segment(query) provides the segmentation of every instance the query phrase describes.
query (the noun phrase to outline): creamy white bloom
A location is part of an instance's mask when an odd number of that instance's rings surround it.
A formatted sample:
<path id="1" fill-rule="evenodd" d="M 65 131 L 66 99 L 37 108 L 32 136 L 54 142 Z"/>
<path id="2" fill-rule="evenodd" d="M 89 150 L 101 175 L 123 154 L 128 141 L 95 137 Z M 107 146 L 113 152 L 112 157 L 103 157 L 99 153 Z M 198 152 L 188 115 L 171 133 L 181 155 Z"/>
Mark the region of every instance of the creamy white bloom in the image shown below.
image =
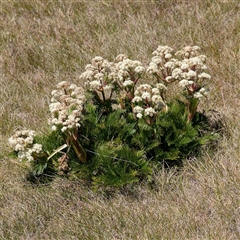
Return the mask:
<path id="1" fill-rule="evenodd" d="M 70 84 L 69 89 L 70 90 L 74 90 L 78 88 L 79 87 L 75 84 Z"/>
<path id="2" fill-rule="evenodd" d="M 35 143 L 32 148 L 32 152 L 34 152 L 38 153 L 42 152 L 42 145 L 37 143 Z"/>
<path id="3" fill-rule="evenodd" d="M 157 65 L 161 64 L 163 62 L 162 58 L 158 56 L 154 56 L 153 58 L 152 56 L 151 62 L 156 64 Z"/>
<path id="4" fill-rule="evenodd" d="M 137 89 L 138 92 L 149 91 L 151 91 L 152 88 L 150 84 L 142 84 L 138 86 Z"/>
<path id="5" fill-rule="evenodd" d="M 199 99 L 203 97 L 203 95 L 199 92 L 195 92 L 193 95 L 193 97 Z"/>
<path id="6" fill-rule="evenodd" d="M 170 59 L 172 56 L 172 54 L 168 53 L 167 54 L 166 53 L 164 57 L 166 58 L 164 59 Z"/>
<path id="7" fill-rule="evenodd" d="M 158 74 L 159 72 L 158 65 L 156 63 L 152 62 L 151 62 L 148 67 L 146 71 L 147 73 L 151 75 L 154 74 Z"/>
<path id="8" fill-rule="evenodd" d="M 90 82 L 89 83 L 90 90 L 95 90 L 100 88 L 102 84 L 101 83 L 99 80 L 95 80 Z"/>
<path id="9" fill-rule="evenodd" d="M 156 86 L 159 90 L 164 91 L 168 90 L 167 89 L 166 85 L 165 85 L 161 83 L 157 83 Z"/>
<path id="10" fill-rule="evenodd" d="M 123 54 L 120 54 L 115 58 L 116 62 L 119 62 L 124 60 L 128 58 L 127 55 Z"/>
<path id="11" fill-rule="evenodd" d="M 189 65 L 187 63 L 183 63 L 180 68 L 183 70 L 185 70 L 189 69 Z"/>
<path id="12" fill-rule="evenodd" d="M 97 56 L 93 58 L 91 62 L 93 66 L 100 67 L 102 64 L 104 60 L 101 56 Z"/>
<path id="13" fill-rule="evenodd" d="M 177 79 L 174 79 L 174 77 L 173 76 L 168 76 L 165 79 L 167 82 L 172 82 Z M 177 78 L 179 78 L 179 76 Z M 175 76 L 176 77 L 176 76 Z"/>
<path id="14" fill-rule="evenodd" d="M 203 87 L 199 90 L 199 93 L 205 96 L 209 94 L 209 90 Z"/>
<path id="15" fill-rule="evenodd" d="M 64 132 L 68 129 L 65 125 L 64 127 L 61 128 L 61 131 Z M 70 127 L 71 129 L 71 126 Z"/>
<path id="16" fill-rule="evenodd" d="M 162 81 L 169 84 L 178 81 L 180 86 L 184 91 L 187 88 L 186 94 L 195 94 L 195 98 L 200 98 L 205 95 L 205 90 L 198 91 L 201 86 L 204 85 L 204 80 L 208 80 L 212 77 L 204 71 L 207 69 L 206 62 L 206 55 L 200 55 L 199 52 L 201 50 L 199 46 L 187 46 L 183 48 L 179 51 L 175 51 L 167 46 L 159 46 L 153 53 L 153 57 L 147 69 L 147 73 L 152 76 L 157 78 L 157 82 Z M 153 97 L 153 92 L 148 91 L 151 95 L 152 100 L 158 97 Z M 162 96 L 164 90 L 160 90 L 160 95 Z M 206 90 L 206 94 L 209 92 Z"/>
<path id="17" fill-rule="evenodd" d="M 94 71 L 92 70 L 87 70 L 81 74 L 79 78 L 80 78 L 80 80 L 86 81 L 84 82 L 91 81 L 94 77 Z"/>
<path id="18" fill-rule="evenodd" d="M 125 80 L 123 83 L 124 88 L 125 87 L 130 86 L 134 84 L 134 82 L 130 80 Z"/>
<path id="19" fill-rule="evenodd" d="M 10 145 L 13 149 L 15 151 L 18 153 L 18 157 L 20 160 L 24 160 L 25 159 L 29 161 L 34 160 L 34 155 L 39 153 L 42 152 L 42 145 L 40 144 L 34 143 L 34 136 L 36 136 L 36 132 L 32 130 L 23 130 L 21 131 L 17 131 L 14 135 L 9 138 L 9 143 Z"/>
<path id="20" fill-rule="evenodd" d="M 14 151 L 24 151 L 25 147 L 24 145 L 17 143 L 14 148 Z"/>
<path id="21" fill-rule="evenodd" d="M 56 92 L 57 91 L 52 91 L 53 95 L 53 100 L 54 100 L 49 106 L 50 113 L 51 115 L 49 119 L 48 120 L 49 125 L 51 126 L 52 130 L 57 130 L 57 126 L 60 126 L 61 130 L 64 132 L 68 129 L 72 129 L 79 126 L 79 121 L 83 118 L 82 113 L 86 99 L 85 95 L 84 90 L 83 88 L 79 87 L 75 84 L 71 84 L 66 82 L 63 83 L 65 84 L 58 84 L 58 89 L 62 91 Z M 58 97 L 54 97 L 57 93 Z M 62 87 L 61 89 L 59 88 Z"/>
<path id="22" fill-rule="evenodd" d="M 104 77 L 104 74 L 100 72 L 96 73 L 98 74 L 94 74 L 96 75 L 94 76 L 96 80 L 103 81 Z"/>
<path id="23" fill-rule="evenodd" d="M 138 66 L 135 68 L 135 72 L 139 74 L 140 74 L 144 73 L 145 69 L 143 66 Z"/>
<path id="24" fill-rule="evenodd" d="M 111 85 L 105 85 L 104 87 L 103 85 L 103 90 L 106 91 L 112 90 L 113 88 L 113 86 Z"/>
<path id="25" fill-rule="evenodd" d="M 142 113 L 144 109 L 142 107 L 138 106 L 136 106 L 135 108 L 134 106 L 133 112 L 136 113 Z"/>
<path id="26" fill-rule="evenodd" d="M 157 112 L 153 109 L 155 108 L 150 107 L 148 108 L 146 108 L 144 112 L 145 116 L 148 116 L 153 117 L 156 113 Z"/>
<path id="27" fill-rule="evenodd" d="M 197 55 L 200 49 L 200 47 L 196 46 L 187 46 L 185 47 L 181 50 L 176 52 L 175 55 L 177 56 L 181 56 L 183 58 L 189 58 Z"/>
<path id="28" fill-rule="evenodd" d="M 29 162 L 34 160 L 34 159 L 31 152 L 27 151 L 25 154 L 26 159 L 29 161 Z"/>
<path id="29" fill-rule="evenodd" d="M 160 94 L 160 92 L 159 88 L 152 88 L 152 94 Z"/>
<path id="30" fill-rule="evenodd" d="M 172 59 L 172 60 L 165 63 L 164 66 L 166 68 L 174 69 L 176 66 L 177 65 L 175 60 Z"/>
<path id="31" fill-rule="evenodd" d="M 50 128 L 54 131 L 58 130 L 56 129 L 58 128 L 54 125 Z"/>
<path id="32" fill-rule="evenodd" d="M 163 57 L 167 54 L 171 54 L 173 51 L 173 49 L 172 48 L 165 45 L 166 46 L 161 46 L 161 45 L 151 54 Z"/>
<path id="33" fill-rule="evenodd" d="M 33 137 L 31 136 L 29 136 L 25 138 L 25 144 L 32 144 L 33 142 Z"/>
<path id="34" fill-rule="evenodd" d="M 145 72 L 145 69 L 143 65 L 140 61 L 134 60 L 132 60 L 128 58 L 124 58 L 120 61 L 118 61 L 118 62 L 115 66 L 115 72 L 117 72 L 118 79 L 117 81 L 120 86 L 124 86 L 124 82 L 127 80 L 132 79 L 133 76 L 137 78 L 139 78 L 139 76 Z"/>
<path id="35" fill-rule="evenodd" d="M 135 96 L 132 100 L 133 103 L 137 102 L 141 102 L 143 99 L 139 96 Z"/>
<path id="36" fill-rule="evenodd" d="M 148 92 L 143 92 L 141 96 L 142 99 L 146 100 L 150 100 L 151 98 L 151 94 Z"/>
<path id="37" fill-rule="evenodd" d="M 141 113 L 137 113 L 136 116 L 137 118 L 141 119 L 143 116 L 143 114 Z"/>
<path id="38" fill-rule="evenodd" d="M 155 103 L 155 104 L 159 102 L 163 102 L 162 97 L 159 95 L 153 95 L 151 100 L 153 100 L 151 101 Z"/>
<path id="39" fill-rule="evenodd" d="M 199 80 L 200 79 L 203 79 L 210 80 L 211 78 L 212 77 L 208 74 L 204 72 L 198 75 Z"/>
<path id="40" fill-rule="evenodd" d="M 187 73 L 187 77 L 188 79 L 192 79 L 196 78 L 197 74 L 195 71 L 191 70 L 190 69 Z"/>
<path id="41" fill-rule="evenodd" d="M 185 79 L 184 79 L 180 81 L 179 84 L 180 87 L 184 88 L 189 85 L 189 81 Z"/>
<path id="42" fill-rule="evenodd" d="M 67 81 L 63 81 L 61 82 L 60 82 L 56 85 L 57 89 L 64 88 L 70 87 L 68 86 L 70 85 Z"/>
<path id="43" fill-rule="evenodd" d="M 182 70 L 179 68 L 175 68 L 172 72 L 172 77 L 175 79 L 180 79 L 181 78 Z"/>
<path id="44" fill-rule="evenodd" d="M 164 109 L 167 111 L 167 107 L 163 100 L 162 96 L 163 92 L 167 89 L 165 85 L 161 83 L 157 83 L 155 87 L 153 87 L 149 84 L 143 84 L 138 86 L 134 93 L 135 96 L 132 101 L 133 105 L 138 105 L 133 108 L 133 112 L 136 113 L 141 113 L 141 115 L 139 114 L 139 118 L 143 118 L 148 116 L 152 117 L 158 112 Z"/>

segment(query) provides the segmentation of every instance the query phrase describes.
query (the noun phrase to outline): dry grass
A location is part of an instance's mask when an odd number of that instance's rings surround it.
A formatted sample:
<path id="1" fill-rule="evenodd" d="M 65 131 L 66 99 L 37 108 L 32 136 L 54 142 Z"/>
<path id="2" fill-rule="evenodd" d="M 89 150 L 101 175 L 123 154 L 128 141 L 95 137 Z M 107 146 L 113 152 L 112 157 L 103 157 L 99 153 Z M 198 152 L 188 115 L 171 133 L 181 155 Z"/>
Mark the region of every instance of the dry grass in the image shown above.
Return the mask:
<path id="1" fill-rule="evenodd" d="M 161 239 L 240 239 L 240 153 L 239 144 L 240 126 L 239 122 L 240 92 L 240 47 L 239 43 L 240 33 L 240 5 L 237 1 L 211 0 L 177 1 L 173 0 L 143 1 L 72 1 L 14 0 L 0 2 L 0 155 L 0 239 Z M 126 53 L 131 57 L 147 63 L 151 57 L 151 53 L 161 43 L 177 48 L 187 45 L 200 45 L 208 58 L 208 63 L 213 80 L 210 85 L 212 91 L 209 100 L 202 105 L 206 109 L 216 109 L 226 117 L 230 135 L 221 141 L 217 150 L 210 155 L 204 153 L 202 158 L 187 162 L 180 172 L 162 170 L 156 177 L 156 188 L 153 192 L 144 185 L 129 189 L 129 193 L 115 193 L 109 198 L 100 193 L 95 195 L 80 182 L 72 182 L 58 178 L 48 186 L 36 187 L 30 185 L 25 178 L 26 171 L 17 162 L 6 158 L 8 152 L 7 139 L 16 128 L 23 127 L 44 131 L 47 127 L 46 119 L 50 92 L 56 83 L 63 80 L 78 82 L 78 76 L 92 57 L 99 55 L 112 59 L 119 53 Z"/>

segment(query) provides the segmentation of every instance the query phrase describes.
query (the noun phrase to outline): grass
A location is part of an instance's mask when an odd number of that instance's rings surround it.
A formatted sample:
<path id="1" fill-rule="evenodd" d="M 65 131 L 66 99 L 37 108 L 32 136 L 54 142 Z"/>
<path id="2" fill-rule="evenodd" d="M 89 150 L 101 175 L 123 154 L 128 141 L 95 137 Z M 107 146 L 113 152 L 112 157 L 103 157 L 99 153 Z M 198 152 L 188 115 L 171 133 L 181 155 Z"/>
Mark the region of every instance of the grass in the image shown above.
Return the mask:
<path id="1" fill-rule="evenodd" d="M 240 6 L 238 1 L 210 0 L 178 1 L 172 0 L 164 1 L 112 1 L 108 0 L 90 1 L 74 1 L 13 0 L 0 2 L 0 183 L 0 239 L 169 239 L 240 239 L 240 139 L 239 109 L 240 105 L 240 72 L 239 68 L 240 54 L 239 42 L 240 24 Z M 229 136 L 224 136 L 219 144 L 218 149 L 211 153 L 207 151 L 203 153 L 201 158 L 188 161 L 180 171 L 163 169 L 155 175 L 154 190 L 150 190 L 145 183 L 128 189 L 124 192 L 113 192 L 110 197 L 102 193 L 93 193 L 81 181 L 70 181 L 60 178 L 45 186 L 33 186 L 25 179 L 26 171 L 17 161 L 8 158 L 9 148 L 6 140 L 16 129 L 24 127 L 43 132 L 47 129 L 48 106 L 50 93 L 55 84 L 63 80 L 79 83 L 78 78 L 84 67 L 94 56 L 100 55 L 111 60 L 119 53 L 125 53 L 130 57 L 147 63 L 158 45 L 168 45 L 177 49 L 186 45 L 200 45 L 207 56 L 209 69 L 212 79 L 210 83 L 211 93 L 208 100 L 200 105 L 206 109 L 216 109 L 226 118 Z"/>

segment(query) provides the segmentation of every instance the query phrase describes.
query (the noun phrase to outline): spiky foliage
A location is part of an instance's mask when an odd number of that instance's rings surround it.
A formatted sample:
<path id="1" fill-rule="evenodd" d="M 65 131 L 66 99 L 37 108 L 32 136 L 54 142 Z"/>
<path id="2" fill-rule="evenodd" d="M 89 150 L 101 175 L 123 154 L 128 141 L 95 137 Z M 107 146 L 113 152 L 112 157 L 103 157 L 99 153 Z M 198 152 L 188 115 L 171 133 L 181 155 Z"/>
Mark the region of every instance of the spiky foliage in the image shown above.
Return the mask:
<path id="1" fill-rule="evenodd" d="M 217 136 L 213 134 L 207 125 L 207 117 L 200 113 L 196 114 L 194 121 L 190 122 L 187 121 L 187 114 L 185 106 L 183 102 L 179 101 L 170 104 L 168 112 L 163 112 L 157 116 L 156 121 L 153 125 L 150 126 L 143 121 L 139 120 L 137 133 L 133 139 L 133 143 L 140 147 L 145 146 L 146 156 L 156 162 L 171 161 L 175 161 L 172 163 L 179 163 L 185 158 L 191 156 L 191 154 L 197 154 L 201 146 L 210 143 Z M 205 134 L 200 133 L 205 130 Z"/>

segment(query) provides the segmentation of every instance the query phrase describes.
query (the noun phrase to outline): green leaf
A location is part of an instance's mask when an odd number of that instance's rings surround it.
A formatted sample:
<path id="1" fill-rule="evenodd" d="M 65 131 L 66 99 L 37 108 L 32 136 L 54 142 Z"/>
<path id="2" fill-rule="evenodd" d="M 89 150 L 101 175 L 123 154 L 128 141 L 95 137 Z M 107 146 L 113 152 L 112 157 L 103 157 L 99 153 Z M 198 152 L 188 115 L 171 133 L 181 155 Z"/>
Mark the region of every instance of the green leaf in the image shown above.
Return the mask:
<path id="1" fill-rule="evenodd" d="M 37 176 L 42 175 L 44 171 L 47 167 L 47 163 L 46 163 L 42 165 L 39 164 L 34 166 L 32 171 L 35 176 Z"/>

